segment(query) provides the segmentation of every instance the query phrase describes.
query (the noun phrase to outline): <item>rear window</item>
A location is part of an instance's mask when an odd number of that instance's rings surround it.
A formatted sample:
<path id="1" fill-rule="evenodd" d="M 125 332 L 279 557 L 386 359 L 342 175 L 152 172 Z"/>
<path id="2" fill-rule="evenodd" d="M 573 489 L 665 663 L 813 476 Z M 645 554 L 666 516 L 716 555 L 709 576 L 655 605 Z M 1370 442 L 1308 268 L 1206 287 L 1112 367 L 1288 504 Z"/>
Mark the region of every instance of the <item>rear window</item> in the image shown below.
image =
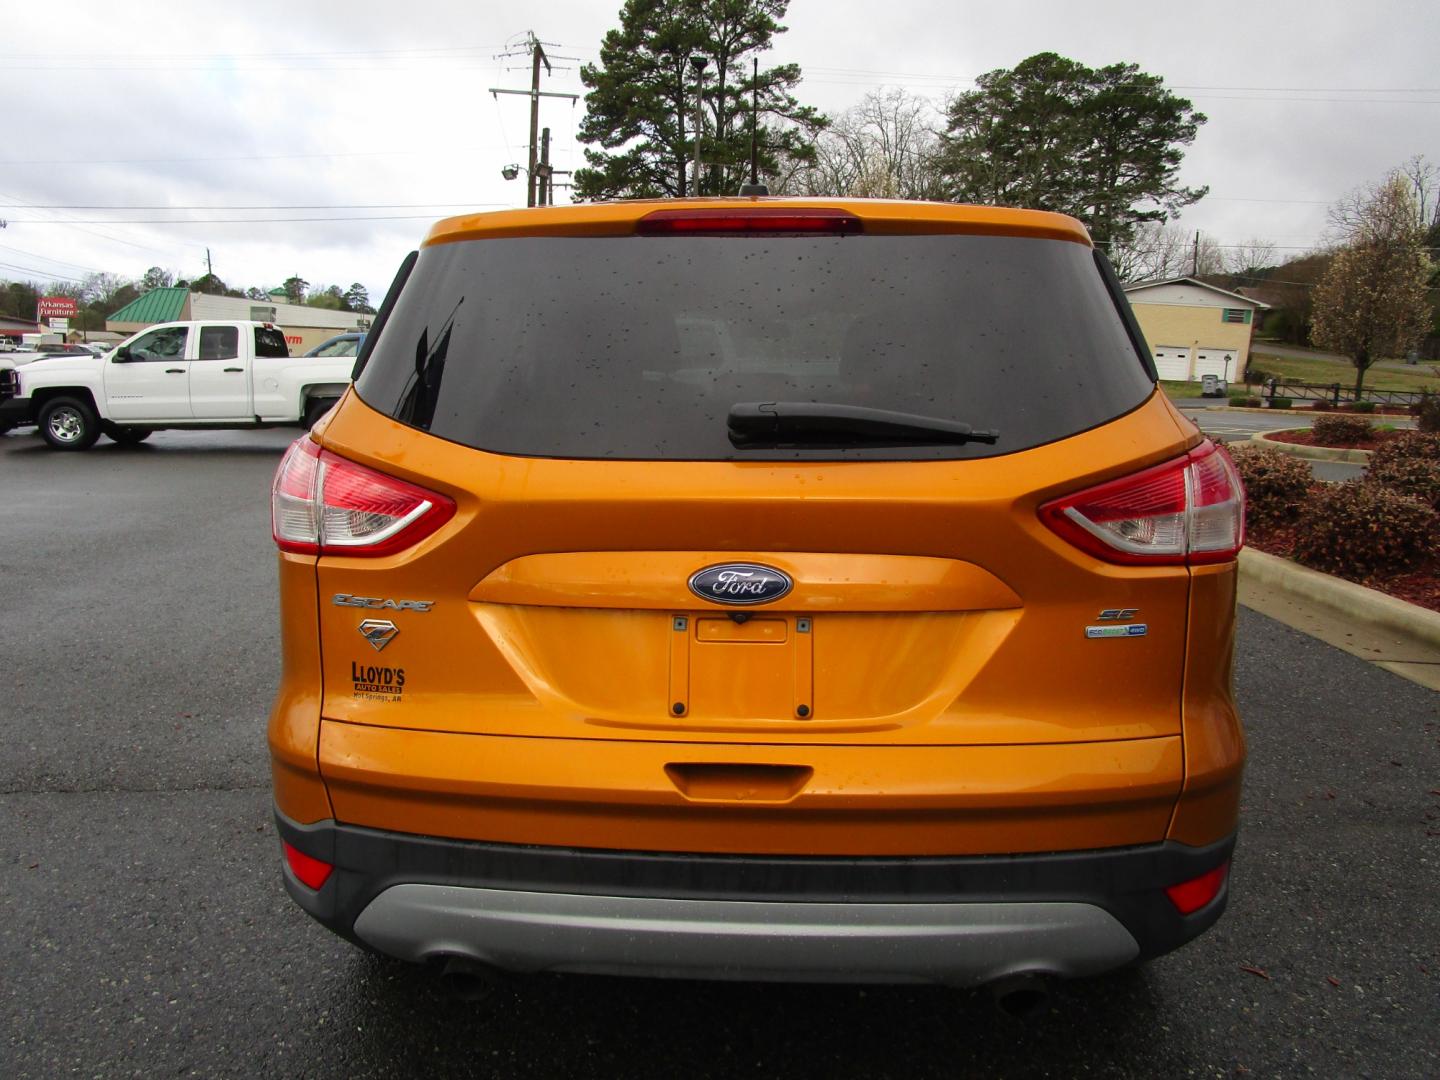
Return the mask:
<path id="1" fill-rule="evenodd" d="M 1010 453 L 1076 434 L 1135 409 L 1154 389 L 1087 247 L 1064 241 L 981 236 L 519 238 L 449 243 L 424 249 L 355 387 L 364 401 L 403 423 L 466 446 L 511 455 L 576 458 L 720 460 L 817 460 L 967 458 Z M 814 402 L 888 410 L 967 423 L 1000 433 L 995 444 L 736 449 L 726 422 L 731 405 L 755 402 Z"/>
<path id="2" fill-rule="evenodd" d="M 289 356 L 289 350 L 283 332 L 275 328 L 269 327 L 255 327 L 255 356 L 263 358 L 283 358 Z"/>

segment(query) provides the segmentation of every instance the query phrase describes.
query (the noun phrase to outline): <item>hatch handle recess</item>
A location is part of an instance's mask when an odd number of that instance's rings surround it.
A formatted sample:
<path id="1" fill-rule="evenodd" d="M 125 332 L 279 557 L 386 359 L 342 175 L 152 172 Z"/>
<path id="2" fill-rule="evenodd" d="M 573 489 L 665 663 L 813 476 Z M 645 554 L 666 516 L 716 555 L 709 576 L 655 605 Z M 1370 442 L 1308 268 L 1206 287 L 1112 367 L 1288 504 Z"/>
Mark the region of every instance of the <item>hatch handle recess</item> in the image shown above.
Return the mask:
<path id="1" fill-rule="evenodd" d="M 688 801 L 780 803 L 791 801 L 813 777 L 813 767 L 800 765 L 742 764 L 727 763 L 670 763 L 665 766 L 665 772 L 676 788 Z"/>

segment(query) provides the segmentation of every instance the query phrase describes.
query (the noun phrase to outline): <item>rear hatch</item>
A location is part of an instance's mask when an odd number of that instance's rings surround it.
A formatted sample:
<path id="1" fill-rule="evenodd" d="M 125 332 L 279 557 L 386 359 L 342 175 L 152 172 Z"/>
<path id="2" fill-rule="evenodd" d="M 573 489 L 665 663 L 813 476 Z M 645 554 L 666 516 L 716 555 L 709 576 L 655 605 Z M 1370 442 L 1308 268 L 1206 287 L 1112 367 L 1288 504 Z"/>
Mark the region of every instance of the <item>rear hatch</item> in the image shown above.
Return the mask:
<path id="1" fill-rule="evenodd" d="M 321 436 L 337 492 L 351 463 L 423 489 L 394 495 L 396 520 L 419 507 L 420 539 L 383 554 L 327 546 L 318 563 L 326 717 L 401 729 L 587 739 L 922 745 L 1042 744 L 1178 735 L 1189 574 L 1183 560 L 1126 566 L 1097 558 L 1045 523 L 1041 509 L 1063 495 L 1175 459 L 1196 441 L 1163 402 L 1079 226 L 1048 214 L 998 214 L 965 222 L 949 207 L 897 223 L 860 218 L 865 209 L 791 208 L 784 222 L 722 207 L 719 221 L 681 209 L 643 223 L 565 226 L 562 215 L 540 235 L 512 235 L 472 218 L 433 236 L 371 341 L 362 375 Z M 373 511 L 340 492 L 326 519 Z"/>

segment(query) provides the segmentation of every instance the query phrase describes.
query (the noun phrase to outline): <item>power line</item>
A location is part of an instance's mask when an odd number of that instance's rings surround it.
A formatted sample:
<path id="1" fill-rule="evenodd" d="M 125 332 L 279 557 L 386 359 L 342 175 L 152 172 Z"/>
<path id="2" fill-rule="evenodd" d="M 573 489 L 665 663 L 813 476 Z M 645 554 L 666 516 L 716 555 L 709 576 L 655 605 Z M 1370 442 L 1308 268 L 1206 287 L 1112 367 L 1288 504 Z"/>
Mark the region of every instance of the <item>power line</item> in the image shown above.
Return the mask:
<path id="1" fill-rule="evenodd" d="M 11 252 L 18 255 L 31 257 L 71 268 L 88 272 L 101 272 L 93 267 L 71 263 L 64 260 L 59 260 L 42 254 L 20 249 L 7 245 L 0 245 L 0 250 Z"/>
<path id="2" fill-rule="evenodd" d="M 1335 98 L 1253 95 L 1187 92 L 1187 97 L 1200 101 L 1280 102 L 1299 103 L 1405 105 L 1440 105 L 1440 98 L 1430 99 L 1383 99 L 1354 97 L 1348 98 Z M 816 78 L 806 75 L 802 80 L 809 84 L 882 88 L 889 85 L 898 85 L 892 81 L 875 81 L 859 79 L 838 79 Z M 940 90 L 948 89 L 956 85 L 954 80 L 926 82 L 909 82 L 911 88 L 921 90 L 929 89 Z M 1115 92 L 1142 96 L 1148 91 L 1140 90 L 1133 91 L 1116 90 Z M 1171 90 L 1175 87 L 1165 86 L 1159 90 Z"/>
<path id="3" fill-rule="evenodd" d="M 1286 199 L 1265 198 L 1255 197 L 1219 196 L 1207 193 L 1204 199 L 1212 201 L 1235 201 L 1254 202 L 1275 204 L 1310 205 L 1320 205 L 1329 206 L 1336 200 Z"/>
<path id="4" fill-rule="evenodd" d="M 472 70 L 480 66 L 481 56 L 471 57 L 401 57 L 389 62 L 370 63 L 298 61 L 292 64 L 210 64 L 178 63 L 157 67 L 140 64 L 12 64 L 0 70 L 0 76 L 25 72 L 85 72 L 89 73 L 143 71 L 148 75 L 165 75 L 294 72 L 310 73 L 361 72 L 373 71 L 408 74 L 432 71 L 458 72 Z"/>
<path id="5" fill-rule="evenodd" d="M 146 211 L 216 210 L 233 211 L 349 209 L 387 209 L 483 206 L 507 206 L 509 203 L 476 203 L 467 199 L 445 202 L 381 204 L 298 204 L 290 205 L 268 204 L 247 205 L 239 204 L 177 205 L 62 204 L 0 203 L 0 207 L 15 207 L 31 209 L 60 210 L 113 210 Z"/>
<path id="6" fill-rule="evenodd" d="M 0 165 L 93 165 L 193 163 L 239 161 L 291 160 L 326 158 L 373 157 L 394 156 L 434 156 L 434 151 L 426 149 L 414 150 L 354 151 L 284 154 L 261 154 L 124 159 L 0 159 Z M 450 149 L 468 153 L 481 153 L 494 148 L 476 147 L 459 147 Z"/>
<path id="7" fill-rule="evenodd" d="M 76 226 L 85 225 L 167 225 L 293 223 L 434 220 L 434 214 L 418 215 L 392 215 L 256 218 L 158 219 L 11 219 L 11 224 Z M 514 205 L 507 203 L 471 204 L 480 206 L 507 207 Z"/>
<path id="8" fill-rule="evenodd" d="M 86 234 L 117 243 L 173 258 L 173 251 L 166 251 L 110 234 L 81 227 L 89 222 L 62 222 L 57 223 L 69 225 Z M 16 200 L 15 205 L 29 209 L 29 204 L 19 201 L 20 197 L 11 192 L 0 191 L 0 197 Z M 33 219 L 13 219 L 16 224 L 23 223 L 31 224 L 52 223 L 49 221 L 37 221 Z M 102 221 L 93 224 L 123 224 L 123 222 Z M 53 216 L 53 212 L 41 210 L 44 213 Z"/>
<path id="9" fill-rule="evenodd" d="M 201 59 L 245 58 L 282 58 L 369 55 L 393 55 L 423 53 L 490 52 L 506 46 L 484 45 L 468 45 L 464 46 L 448 46 L 420 47 L 401 49 L 322 50 L 289 53 L 269 51 L 249 53 L 218 52 L 189 54 L 192 58 Z M 128 52 L 92 53 L 66 52 L 47 53 L 25 52 L 28 59 L 84 59 L 127 58 L 132 55 Z"/>
<path id="10" fill-rule="evenodd" d="M 1310 102 L 1330 104 L 1356 103 L 1361 104 L 1428 105 L 1440 104 L 1440 99 L 1412 99 L 1344 97 L 1334 98 L 1312 96 L 1319 94 L 1417 94 L 1440 94 L 1440 87 L 1369 87 L 1237 86 L 1167 83 L 1163 82 L 1156 90 L 1181 91 L 1211 100 L 1270 101 Z M 931 73 L 809 65 L 799 62 L 804 82 L 826 85 L 877 87 L 899 80 L 922 84 L 918 89 L 944 89 L 974 82 L 975 75 Z M 1120 86 L 1111 92 L 1142 94 L 1151 93 L 1151 88 L 1128 89 Z M 591 52 L 589 58 L 598 62 L 598 54 Z"/>
<path id="11" fill-rule="evenodd" d="M 511 205 L 507 203 L 479 203 L 464 199 L 448 201 L 370 204 L 213 204 L 60 204 L 0 203 L 0 208 L 17 208 L 57 210 L 193 211 L 197 210 L 252 211 L 359 209 L 408 209 L 462 207 L 499 207 Z M 1294 205 L 1330 205 L 1335 200 L 1313 199 L 1281 199 L 1261 197 L 1224 196 L 1207 194 L 1206 199 L 1210 201 L 1238 201 Z M 553 152 L 573 152 L 573 149 L 551 147 Z"/>
<path id="12" fill-rule="evenodd" d="M 64 275 L 42 270 L 37 268 L 4 262 L 0 262 L 0 269 L 16 272 L 34 274 L 55 281 L 74 282 L 78 279 Z"/>
<path id="13" fill-rule="evenodd" d="M 1331 87 L 1241 86 L 1165 83 L 1163 89 L 1227 91 L 1334 93 L 1440 93 L 1440 87 Z M 883 76 L 928 79 L 952 82 L 973 80 L 973 76 L 909 72 L 888 70 L 831 67 L 820 65 L 808 66 L 801 63 L 802 71 L 813 71 L 840 74 Z"/>

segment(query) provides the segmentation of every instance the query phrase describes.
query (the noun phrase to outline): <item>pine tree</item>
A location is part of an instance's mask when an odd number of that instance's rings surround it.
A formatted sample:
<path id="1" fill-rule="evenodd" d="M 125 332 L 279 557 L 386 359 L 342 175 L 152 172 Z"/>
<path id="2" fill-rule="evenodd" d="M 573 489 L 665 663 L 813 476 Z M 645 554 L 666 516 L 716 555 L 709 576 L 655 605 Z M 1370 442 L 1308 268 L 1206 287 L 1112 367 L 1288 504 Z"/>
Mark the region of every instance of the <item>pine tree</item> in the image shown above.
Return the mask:
<path id="1" fill-rule="evenodd" d="M 955 200 L 1006 206 L 1021 206 L 1069 213 L 1085 222 L 1098 244 L 1125 244 L 1141 223 L 1166 221 L 1173 213 L 1205 196 L 1207 188 L 1192 189 L 1177 184 L 1183 153 L 1207 118 L 1163 87 L 1163 80 L 1122 62 L 1096 70 L 1054 53 L 1040 53 L 1009 69 L 998 69 L 978 77 L 976 89 L 959 94 L 950 105 L 944 168 Z"/>
<path id="2" fill-rule="evenodd" d="M 690 194 L 690 163 L 693 153 L 696 83 L 690 57 L 705 56 L 705 129 L 701 142 L 701 195 L 733 194 L 747 174 L 750 147 L 749 118 L 752 91 L 758 91 L 760 167 L 769 177 L 814 158 L 813 137 L 826 122 L 813 108 L 801 106 L 791 92 L 801 79 L 797 64 L 761 69 L 756 79 L 747 58 L 770 48 L 774 36 L 786 30 L 779 24 L 789 0 L 627 0 L 620 14 L 621 25 L 605 34 L 599 65 L 584 65 L 580 76 L 589 90 L 579 140 L 597 147 L 584 152 L 589 166 L 575 172 L 575 194 L 578 199 L 683 196 Z"/>

